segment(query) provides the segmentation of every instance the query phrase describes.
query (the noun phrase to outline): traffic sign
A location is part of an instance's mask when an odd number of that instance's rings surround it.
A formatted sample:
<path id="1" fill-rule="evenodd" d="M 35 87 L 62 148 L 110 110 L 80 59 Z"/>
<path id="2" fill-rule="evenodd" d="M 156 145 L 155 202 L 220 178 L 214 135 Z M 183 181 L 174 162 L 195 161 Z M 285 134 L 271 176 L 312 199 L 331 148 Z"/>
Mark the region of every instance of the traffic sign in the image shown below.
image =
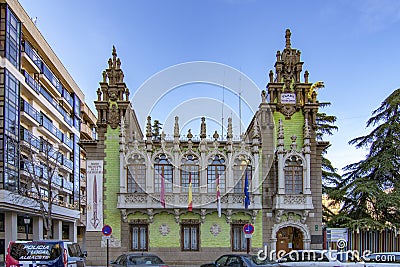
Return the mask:
<path id="1" fill-rule="evenodd" d="M 112 232 L 112 230 L 111 226 L 107 225 L 104 225 L 102 229 L 102 231 L 103 235 L 108 236 L 110 236 Z"/>
<path id="2" fill-rule="evenodd" d="M 243 228 L 244 235 L 245 234 L 246 234 L 250 235 L 254 233 L 254 226 L 252 224 L 248 223 L 249 224 L 245 224 Z"/>
<path id="3" fill-rule="evenodd" d="M 245 234 L 245 238 L 252 238 L 252 234 Z"/>

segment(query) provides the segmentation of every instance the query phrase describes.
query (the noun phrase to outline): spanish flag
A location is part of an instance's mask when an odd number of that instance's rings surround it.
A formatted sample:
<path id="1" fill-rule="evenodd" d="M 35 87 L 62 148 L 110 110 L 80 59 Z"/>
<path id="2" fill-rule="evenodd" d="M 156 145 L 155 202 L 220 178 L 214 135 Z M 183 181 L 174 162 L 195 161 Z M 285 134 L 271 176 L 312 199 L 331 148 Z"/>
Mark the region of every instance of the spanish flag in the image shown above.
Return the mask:
<path id="1" fill-rule="evenodd" d="M 189 172 L 189 182 L 188 197 L 188 210 L 191 211 L 192 211 L 192 185 L 191 172 Z"/>

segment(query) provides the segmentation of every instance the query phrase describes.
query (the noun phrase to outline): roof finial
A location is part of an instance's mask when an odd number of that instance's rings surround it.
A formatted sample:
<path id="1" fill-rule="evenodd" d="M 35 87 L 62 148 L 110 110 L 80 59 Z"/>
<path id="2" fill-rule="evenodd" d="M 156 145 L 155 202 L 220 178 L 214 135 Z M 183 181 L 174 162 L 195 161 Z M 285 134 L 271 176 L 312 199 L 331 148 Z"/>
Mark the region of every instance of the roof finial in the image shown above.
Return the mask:
<path id="1" fill-rule="evenodd" d="M 289 49 L 291 48 L 291 43 L 290 39 L 291 35 L 290 29 L 286 29 L 286 36 L 285 34 L 286 42 L 286 48 Z"/>

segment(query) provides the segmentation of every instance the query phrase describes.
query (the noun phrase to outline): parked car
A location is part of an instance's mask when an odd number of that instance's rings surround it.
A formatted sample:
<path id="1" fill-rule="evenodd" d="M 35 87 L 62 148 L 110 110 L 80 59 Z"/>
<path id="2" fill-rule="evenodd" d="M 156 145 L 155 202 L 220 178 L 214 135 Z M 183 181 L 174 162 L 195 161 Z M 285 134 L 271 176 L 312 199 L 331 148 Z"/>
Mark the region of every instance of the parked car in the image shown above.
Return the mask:
<path id="1" fill-rule="evenodd" d="M 154 254 L 144 253 L 126 253 L 119 256 L 118 256 L 116 260 L 110 262 L 111 265 L 115 267 L 133 266 L 160 267 L 168 267 L 168 266 L 161 258 Z"/>
<path id="2" fill-rule="evenodd" d="M 400 252 L 383 252 L 381 253 L 373 253 L 362 257 L 365 263 L 365 267 L 400 267 Z"/>
<path id="3" fill-rule="evenodd" d="M 295 250 L 286 254 L 278 260 L 279 266 L 283 266 L 304 267 L 315 266 L 338 267 L 364 267 L 364 262 L 357 258 L 350 253 L 333 251 L 319 250 Z"/>
<path id="4" fill-rule="evenodd" d="M 82 253 L 78 243 L 69 242 L 60 240 L 36 240 L 34 241 L 10 241 L 7 249 L 6 262 L 6 267 L 23 266 L 33 266 L 31 265 L 39 266 L 39 265 L 51 267 L 85 267 L 85 258 L 88 254 L 86 252 Z"/>
<path id="5" fill-rule="evenodd" d="M 222 267 L 226 266 L 235 267 L 250 267 L 279 266 L 276 262 L 268 260 L 269 259 L 261 260 L 257 255 L 239 254 L 225 254 L 217 259 L 213 262 L 201 265 L 201 267 Z"/>

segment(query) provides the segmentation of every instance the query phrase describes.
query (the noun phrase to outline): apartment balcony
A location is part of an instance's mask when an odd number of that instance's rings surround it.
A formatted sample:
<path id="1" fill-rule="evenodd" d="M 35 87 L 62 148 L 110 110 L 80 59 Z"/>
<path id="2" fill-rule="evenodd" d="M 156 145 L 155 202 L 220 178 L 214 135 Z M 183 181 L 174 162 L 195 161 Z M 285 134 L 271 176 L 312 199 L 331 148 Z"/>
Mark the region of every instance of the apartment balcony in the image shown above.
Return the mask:
<path id="1" fill-rule="evenodd" d="M 62 162 L 63 163 L 59 166 L 60 170 L 68 173 L 72 173 L 73 171 L 73 162 L 69 159 L 64 156 Z"/>
<path id="2" fill-rule="evenodd" d="M 92 129 L 86 124 L 82 123 L 81 126 L 81 134 L 85 134 L 85 136 L 86 138 L 84 139 L 90 139 L 88 140 L 92 139 Z"/>
<path id="3" fill-rule="evenodd" d="M 81 111 L 82 117 L 83 118 L 86 120 L 88 120 L 91 124 L 95 124 L 97 121 L 97 119 L 93 113 L 86 104 L 82 103 L 81 107 Z"/>
<path id="4" fill-rule="evenodd" d="M 38 153 L 40 150 L 40 139 L 32 134 L 31 132 L 26 129 L 22 127 L 21 126 L 20 132 L 20 136 L 21 144 L 20 142 L 21 147 L 26 149 L 31 150 L 35 153 Z"/>
<path id="5" fill-rule="evenodd" d="M 117 208 L 122 209 L 149 209 L 147 208 L 157 209 L 161 208 L 160 199 L 160 194 L 158 193 L 151 194 L 141 193 L 118 193 L 118 199 Z M 216 193 L 193 193 L 192 198 L 193 208 L 210 209 L 217 209 Z M 221 208 L 223 209 L 244 210 L 244 194 L 229 193 L 227 194 L 221 194 Z M 165 193 L 165 198 L 166 208 L 187 208 L 188 204 L 188 192 L 183 193 Z M 251 195 L 251 204 L 248 209 L 261 209 L 261 195 Z"/>
<path id="6" fill-rule="evenodd" d="M 21 114 L 20 112 L 21 117 L 21 121 L 24 122 L 29 125 L 37 127 L 39 126 L 40 117 L 40 113 L 27 102 L 25 100 L 21 99 L 20 108 Z"/>
<path id="7" fill-rule="evenodd" d="M 40 58 L 37 54 L 32 48 L 29 44 L 28 42 L 24 42 L 23 46 L 23 50 L 21 54 L 21 62 L 23 67 L 31 73 L 39 73 L 40 71 L 41 62 Z"/>
<path id="8" fill-rule="evenodd" d="M 64 134 L 62 136 L 62 142 L 61 142 L 58 144 L 60 149 L 65 151 L 72 152 L 73 152 L 73 143 L 71 139 L 69 138 Z"/>
<path id="9" fill-rule="evenodd" d="M 82 159 L 80 159 L 80 166 L 81 172 L 82 170 L 85 174 L 86 172 L 86 160 Z"/>
<path id="10" fill-rule="evenodd" d="M 311 210 L 314 208 L 312 202 L 312 195 L 296 194 L 284 194 L 280 195 L 275 195 L 273 198 L 273 209 L 278 210 Z"/>
<path id="11" fill-rule="evenodd" d="M 41 70 L 39 76 L 39 78 L 42 83 L 52 94 L 58 98 L 62 97 L 62 87 L 58 79 L 43 62 L 41 62 Z"/>
<path id="12" fill-rule="evenodd" d="M 60 103 L 62 103 L 64 108 L 68 109 L 71 113 L 73 110 L 73 100 L 71 96 L 68 91 L 64 88 L 62 88 L 62 97 L 59 98 Z"/>

